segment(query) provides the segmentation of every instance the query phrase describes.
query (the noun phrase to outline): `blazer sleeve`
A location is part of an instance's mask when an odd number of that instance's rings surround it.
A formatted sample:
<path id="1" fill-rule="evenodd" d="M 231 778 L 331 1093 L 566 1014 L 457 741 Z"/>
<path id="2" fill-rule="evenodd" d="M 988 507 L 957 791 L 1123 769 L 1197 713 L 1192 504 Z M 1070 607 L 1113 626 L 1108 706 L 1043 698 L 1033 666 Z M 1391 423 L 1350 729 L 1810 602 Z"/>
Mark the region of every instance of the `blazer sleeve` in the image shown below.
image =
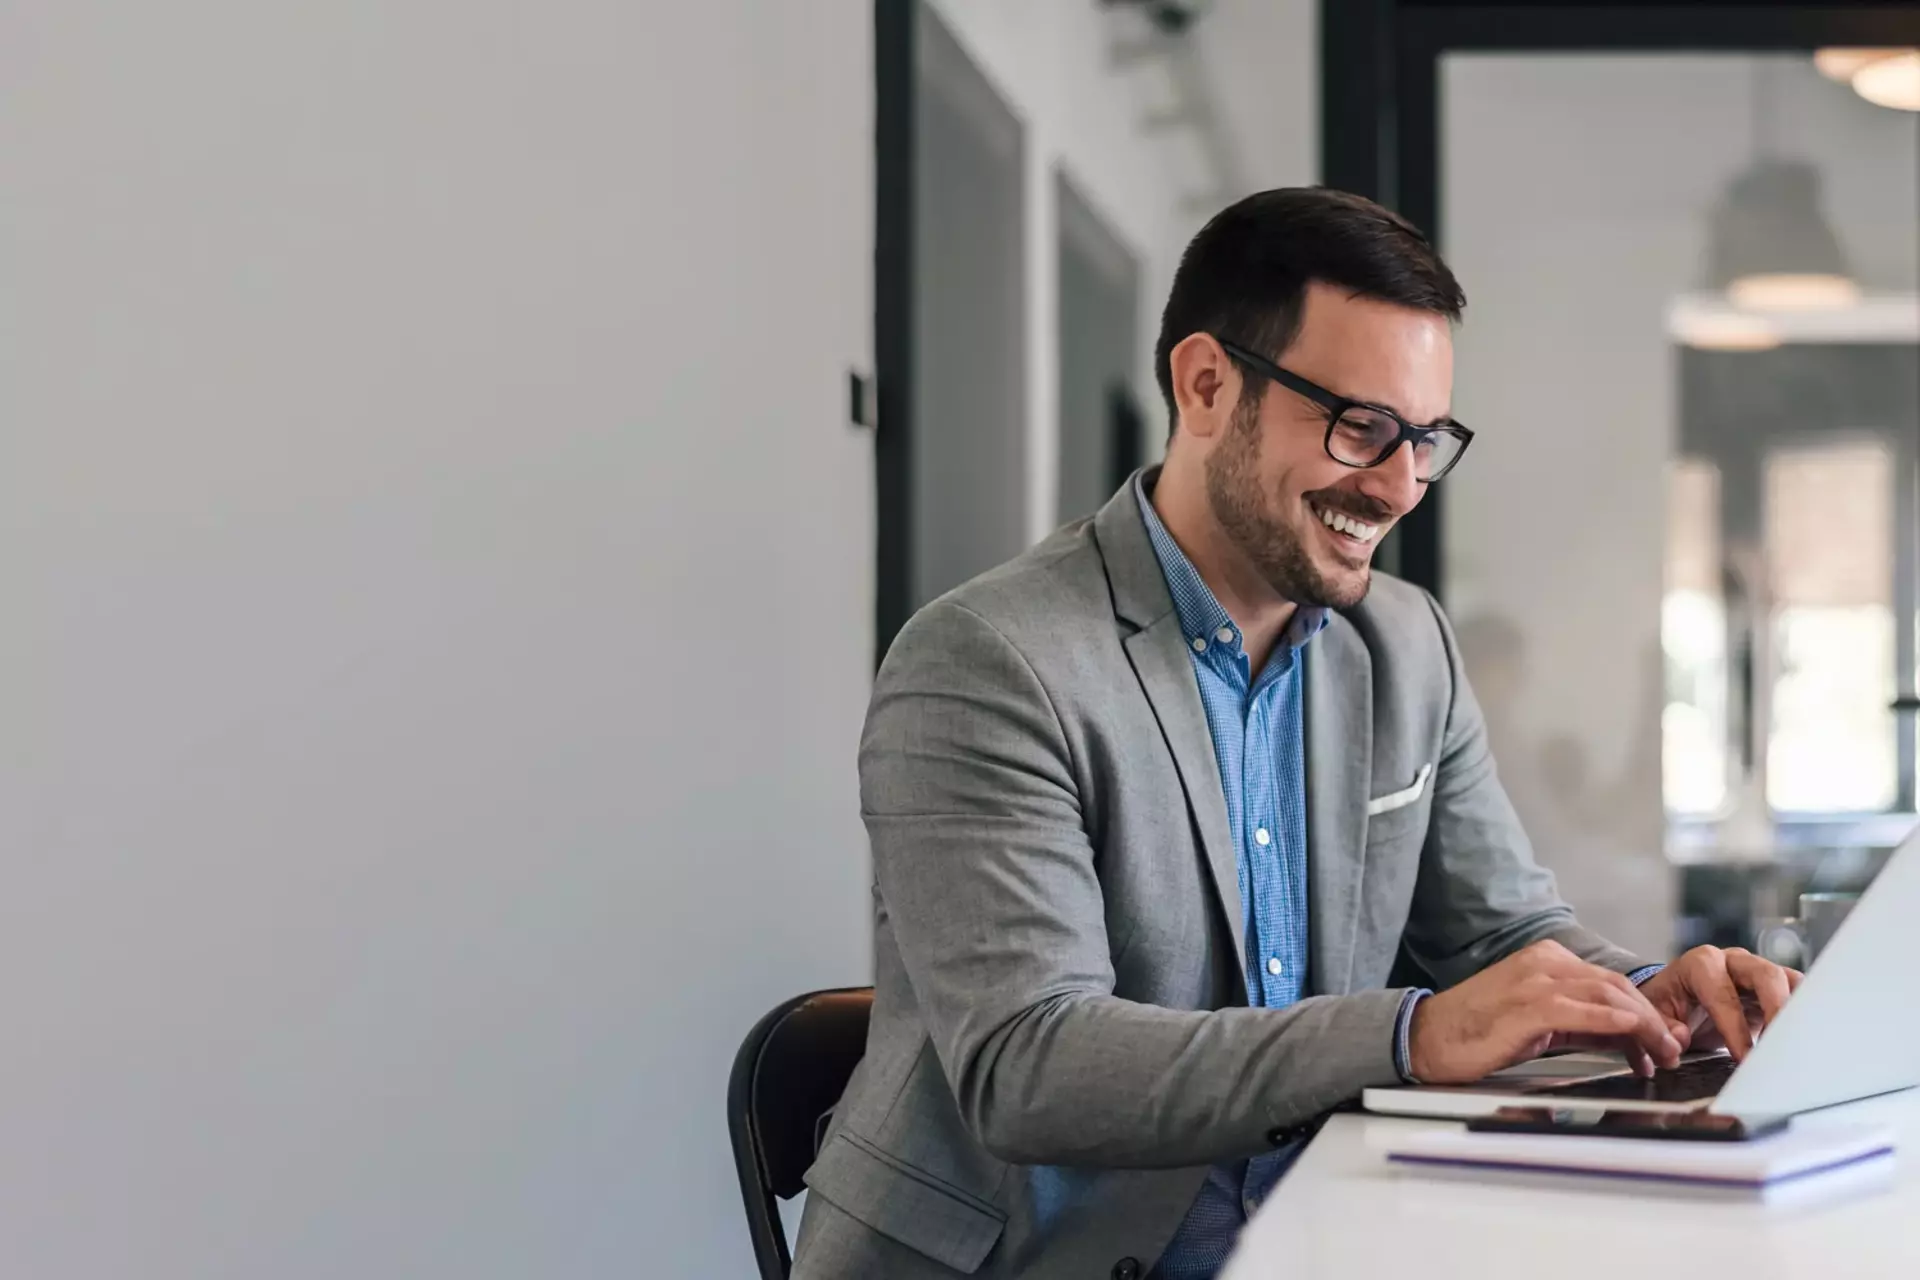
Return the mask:
<path id="1" fill-rule="evenodd" d="M 1330 1108 L 1370 1085 L 1398 1083 L 1392 1048 L 1402 990 L 1309 998 L 1283 1009 L 1174 1010 L 1116 998 L 1101 884 L 1080 806 L 1068 740 L 1042 681 L 1006 635 L 961 604 L 945 600 L 922 611 L 898 637 L 877 679 L 860 751 L 861 798 L 879 893 L 921 1015 L 964 1124 L 991 1154 L 1010 1162 L 1098 1167 L 1184 1167 L 1250 1156 L 1285 1138 L 1276 1132 Z"/>
<path id="2" fill-rule="evenodd" d="M 1644 963 L 1578 924 L 1571 908 L 1560 898 L 1552 874 L 1540 865 L 1494 767 L 1484 718 L 1468 682 L 1454 634 L 1438 603 L 1427 598 L 1438 633 L 1452 694 L 1435 781 L 1435 793 L 1404 942 L 1409 956 L 1441 987 L 1452 986 L 1531 942 L 1551 937 L 1585 960 L 1626 974 Z"/>

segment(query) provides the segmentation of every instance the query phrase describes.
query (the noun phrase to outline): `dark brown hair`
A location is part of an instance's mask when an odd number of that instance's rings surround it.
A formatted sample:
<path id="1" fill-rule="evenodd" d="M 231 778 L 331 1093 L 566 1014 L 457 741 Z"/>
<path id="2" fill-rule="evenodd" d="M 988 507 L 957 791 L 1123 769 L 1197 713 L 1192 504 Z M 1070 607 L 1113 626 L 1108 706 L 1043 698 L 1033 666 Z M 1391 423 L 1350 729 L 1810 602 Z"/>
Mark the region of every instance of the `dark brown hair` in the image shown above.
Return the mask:
<path id="1" fill-rule="evenodd" d="M 1363 197 L 1325 188 L 1281 188 L 1250 195 L 1215 215 L 1187 246 L 1175 275 L 1155 348 L 1155 372 L 1172 423 L 1178 423 L 1170 367 L 1170 350 L 1195 332 L 1212 333 L 1277 358 L 1298 333 L 1307 285 L 1317 280 L 1365 296 L 1458 319 L 1466 303 L 1462 289 L 1427 237 L 1403 217 Z M 1247 394 L 1263 392 L 1265 379 L 1250 374 Z"/>

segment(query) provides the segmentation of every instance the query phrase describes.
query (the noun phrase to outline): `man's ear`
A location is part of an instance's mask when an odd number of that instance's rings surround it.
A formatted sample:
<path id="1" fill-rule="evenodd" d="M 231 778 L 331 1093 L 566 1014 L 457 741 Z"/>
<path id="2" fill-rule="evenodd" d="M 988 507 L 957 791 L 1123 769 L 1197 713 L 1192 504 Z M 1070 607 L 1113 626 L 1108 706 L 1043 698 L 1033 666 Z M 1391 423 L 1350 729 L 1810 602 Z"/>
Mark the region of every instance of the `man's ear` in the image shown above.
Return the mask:
<path id="1" fill-rule="evenodd" d="M 1228 421 L 1242 389 L 1240 373 L 1222 347 L 1209 333 L 1194 333 L 1179 342 L 1168 352 L 1171 382 L 1179 423 L 1190 433 L 1204 438 L 1216 434 Z"/>

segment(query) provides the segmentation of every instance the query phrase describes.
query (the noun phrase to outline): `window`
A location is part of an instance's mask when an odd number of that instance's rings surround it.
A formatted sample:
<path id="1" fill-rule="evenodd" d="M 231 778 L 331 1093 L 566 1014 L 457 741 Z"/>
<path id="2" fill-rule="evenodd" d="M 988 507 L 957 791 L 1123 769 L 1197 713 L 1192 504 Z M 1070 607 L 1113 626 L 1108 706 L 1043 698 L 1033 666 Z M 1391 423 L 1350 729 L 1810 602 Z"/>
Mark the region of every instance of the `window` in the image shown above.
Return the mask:
<path id="1" fill-rule="evenodd" d="M 1875 812 L 1893 808 L 1898 794 L 1895 719 L 1890 705 L 1895 695 L 1893 584 L 1892 457 L 1876 441 L 1777 451 L 1766 459 L 1764 496 L 1765 550 L 1771 593 L 1771 702 L 1766 749 L 1768 802 L 1775 812 Z"/>
<path id="2" fill-rule="evenodd" d="M 1776 441 L 1744 465 L 1748 496 L 1727 493 L 1720 463 L 1702 458 L 1681 458 L 1669 467 L 1661 635 L 1666 677 L 1661 724 L 1663 794 L 1668 815 L 1681 820 L 1726 818 L 1743 796 L 1764 797 L 1767 812 L 1789 819 L 1911 810 L 1920 733 L 1894 711 L 1904 650 L 1896 620 L 1912 606 L 1912 591 L 1900 591 L 1897 544 L 1901 521 L 1901 455 L 1881 436 L 1834 433 L 1821 443 Z"/>
<path id="3" fill-rule="evenodd" d="M 1661 628 L 1666 690 L 1661 719 L 1663 789 L 1668 811 L 1678 816 L 1712 816 L 1726 804 L 1729 779 L 1727 697 L 1727 618 L 1721 580 L 1720 474 L 1712 463 L 1696 459 L 1679 459 L 1669 466 L 1667 502 L 1668 537 Z"/>

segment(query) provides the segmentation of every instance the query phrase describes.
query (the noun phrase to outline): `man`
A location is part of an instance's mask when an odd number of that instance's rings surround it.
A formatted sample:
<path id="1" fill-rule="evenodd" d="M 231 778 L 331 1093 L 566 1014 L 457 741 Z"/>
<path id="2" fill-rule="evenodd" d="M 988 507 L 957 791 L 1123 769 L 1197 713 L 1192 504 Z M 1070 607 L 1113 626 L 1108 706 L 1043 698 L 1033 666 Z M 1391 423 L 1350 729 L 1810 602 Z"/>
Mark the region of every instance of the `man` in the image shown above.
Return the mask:
<path id="1" fill-rule="evenodd" d="M 1213 218 L 1185 252 L 1162 320 L 1156 371 L 1175 426 L 1164 466 L 1136 477 L 1097 514 L 925 608 L 902 630 L 878 676 L 860 754 L 862 802 L 876 869 L 877 979 L 868 1046 L 812 1171 L 795 1272 L 798 1277 L 1207 1277 L 1218 1271 L 1243 1224 L 1329 1110 L 1372 1084 L 1468 1081 L 1562 1043 L 1616 1046 L 1643 1073 L 1721 1037 L 1737 1057 L 1786 1000 L 1796 975 L 1743 952 L 1698 948 L 1661 971 L 1581 928 L 1533 857 L 1497 779 L 1449 623 L 1427 593 L 1369 570 L 1377 542 L 1463 454 L 1471 434 L 1450 420 L 1451 328 L 1465 301 L 1450 272 L 1417 229 L 1364 199 L 1324 190 L 1278 190 L 1250 197 Z"/>

